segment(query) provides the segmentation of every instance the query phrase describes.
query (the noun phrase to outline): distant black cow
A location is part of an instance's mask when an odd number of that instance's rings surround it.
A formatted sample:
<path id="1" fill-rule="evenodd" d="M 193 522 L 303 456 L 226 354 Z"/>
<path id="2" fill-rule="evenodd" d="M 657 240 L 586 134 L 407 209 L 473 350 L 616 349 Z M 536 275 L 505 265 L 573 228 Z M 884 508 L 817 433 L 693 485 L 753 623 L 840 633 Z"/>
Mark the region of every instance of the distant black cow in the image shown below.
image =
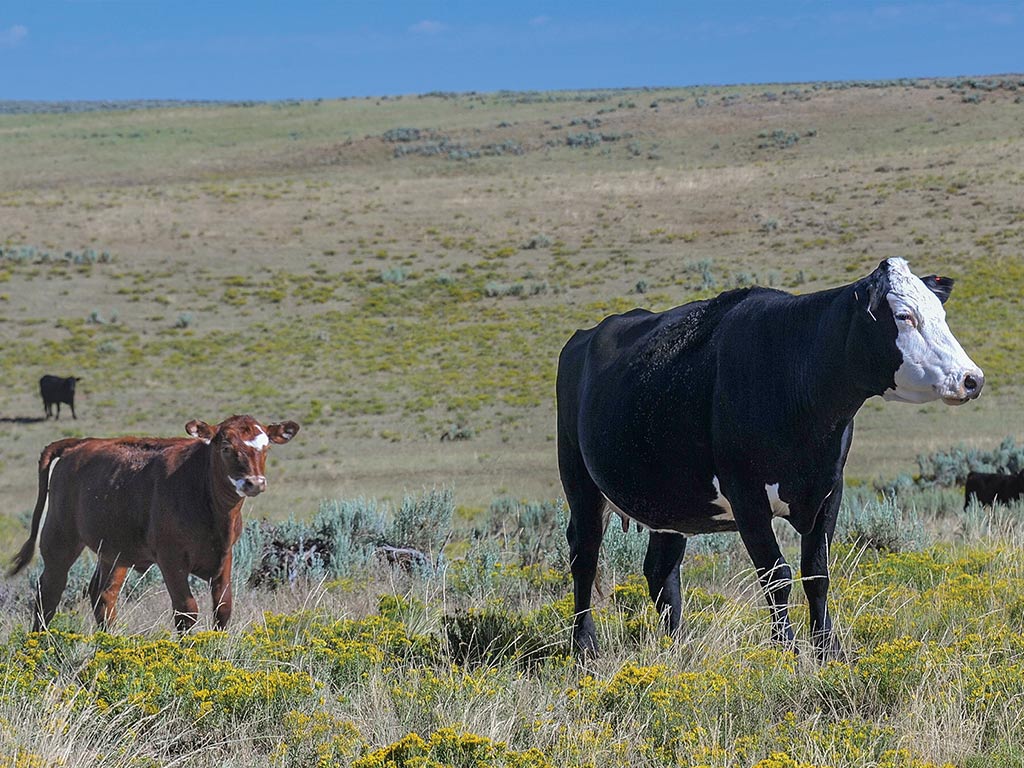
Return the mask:
<path id="1" fill-rule="evenodd" d="M 966 509 L 972 497 L 976 498 L 980 504 L 990 505 L 997 501 L 1008 503 L 1024 496 L 1024 468 L 1015 474 L 969 472 L 965 486 L 965 495 L 964 508 Z"/>
<path id="2" fill-rule="evenodd" d="M 70 405 L 73 418 L 77 419 L 75 412 L 74 401 L 76 382 L 81 380 L 80 377 L 60 377 L 49 375 L 43 375 L 39 381 L 40 393 L 44 403 L 46 418 L 50 418 L 52 414 L 52 406 L 56 403 L 56 418 L 59 419 L 61 402 Z"/>
<path id="3" fill-rule="evenodd" d="M 641 309 L 608 317 L 594 328 L 575 332 L 560 354 L 556 386 L 559 472 L 571 514 L 567 534 L 574 587 L 574 643 L 583 654 L 597 651 L 590 599 L 607 515 L 613 512 L 651 530 L 643 568 L 652 598 L 674 632 L 681 621 L 680 567 L 687 535 L 737 529 L 755 566 L 770 607 L 773 639 L 791 647 L 795 636 L 787 613 L 793 573 L 782 555 L 772 525 L 772 515 L 783 516 L 801 536 L 802 583 L 809 602 L 811 637 L 817 656 L 825 658 L 841 654 L 827 609 L 829 543 L 835 528 L 843 487 L 843 470 L 852 440 L 854 415 L 869 396 L 916 404 L 940 399 L 952 406 L 979 396 L 984 376 L 950 332 L 941 303 L 949 296 L 953 280 L 933 276 L 917 278 L 903 259 L 891 258 L 853 284 L 797 296 L 773 289 L 745 288 L 655 314 Z"/>

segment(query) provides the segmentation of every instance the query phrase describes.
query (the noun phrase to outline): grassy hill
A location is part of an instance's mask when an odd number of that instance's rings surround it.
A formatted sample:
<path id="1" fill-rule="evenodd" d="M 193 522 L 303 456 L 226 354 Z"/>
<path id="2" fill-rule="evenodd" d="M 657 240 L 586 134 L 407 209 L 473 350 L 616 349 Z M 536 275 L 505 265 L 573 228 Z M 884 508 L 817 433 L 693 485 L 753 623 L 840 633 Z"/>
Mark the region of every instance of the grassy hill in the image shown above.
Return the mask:
<path id="1" fill-rule="evenodd" d="M 169 601 L 155 573 L 129 578 L 115 634 L 94 633 L 83 592 L 91 567 L 80 559 L 50 634 L 26 633 L 31 590 L 25 578 L 0 581 L 0 766 L 522 766 L 696 766 L 774 768 L 999 768 L 1022 765 L 1024 683 L 1024 507 L 966 508 L 952 478 L 966 470 L 968 452 L 937 455 L 927 468 L 934 487 L 894 481 L 883 500 L 864 480 L 916 472 L 915 456 L 956 443 L 991 448 L 1024 425 L 1022 360 L 1024 77 L 979 79 L 550 93 L 440 94 L 401 98 L 262 104 L 0 104 L 0 487 L 6 499 L 0 541 L 11 552 L 35 497 L 35 461 L 43 444 L 66 435 L 180 434 L 191 417 L 215 422 L 234 412 L 303 423 L 295 442 L 272 451 L 269 492 L 247 506 L 248 525 L 235 553 L 236 610 L 230 630 L 171 638 Z M 723 534 L 691 539 L 682 570 L 684 627 L 674 642 L 664 637 L 638 571 L 646 536 L 608 528 L 594 609 L 603 655 L 583 662 L 568 653 L 572 608 L 563 505 L 546 501 L 560 495 L 554 452 L 553 376 L 557 351 L 574 329 L 635 305 L 659 309 L 753 282 L 804 292 L 851 281 L 893 254 L 959 281 L 947 308 L 950 325 L 988 377 L 983 398 L 963 408 L 868 403 L 860 416 L 832 558 L 831 607 L 847 657 L 845 663 L 815 664 L 799 588 L 792 607 L 799 657 L 771 644 L 764 601 L 738 536 Z M 44 373 L 81 375 L 77 420 L 43 421 L 36 381 Z M 408 570 L 386 564 L 376 547 L 382 538 L 431 555 Z M 797 536 L 780 520 L 776 530 L 791 562 L 799 563 Z M 209 589 L 196 583 L 204 627 L 209 626 Z M 1006 440 L 998 461 L 1020 463 L 1020 450 Z M 403 500 L 403 493 L 436 485 L 452 489 Z"/>
<path id="2" fill-rule="evenodd" d="M 950 274 L 959 282 L 948 308 L 950 326 L 987 373 L 988 392 L 965 409 L 867 404 L 848 468 L 853 481 L 914 470 L 915 455 L 956 442 L 989 446 L 1024 423 L 1021 382 L 1024 217 L 1019 206 L 1024 128 L 1019 77 L 991 79 L 538 93 L 440 94 L 394 98 L 33 113 L 0 114 L 0 342 L 0 479 L 9 515 L 25 511 L 35 499 L 34 461 L 43 444 L 64 435 L 179 434 L 191 417 L 216 422 L 234 412 L 301 421 L 300 439 L 273 453 L 269 494 L 251 507 L 255 515 L 308 515 L 322 496 L 392 496 L 445 483 L 467 507 L 482 507 L 497 493 L 549 499 L 559 494 L 554 453 L 553 381 L 557 351 L 572 331 L 633 305 L 661 309 L 751 281 L 801 292 L 849 282 L 892 254 L 906 256 L 917 271 Z M 41 374 L 80 375 L 79 421 L 33 422 L 42 413 L 36 383 Z M 445 431 L 470 439 L 441 443 Z"/>

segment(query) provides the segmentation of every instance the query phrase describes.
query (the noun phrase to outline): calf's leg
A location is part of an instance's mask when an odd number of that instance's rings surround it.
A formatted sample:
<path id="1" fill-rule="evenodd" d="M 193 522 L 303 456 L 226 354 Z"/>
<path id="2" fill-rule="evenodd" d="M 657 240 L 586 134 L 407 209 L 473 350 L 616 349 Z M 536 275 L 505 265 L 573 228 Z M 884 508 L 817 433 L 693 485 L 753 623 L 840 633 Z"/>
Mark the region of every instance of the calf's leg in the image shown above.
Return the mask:
<path id="1" fill-rule="evenodd" d="M 230 550 L 222 566 L 221 570 L 211 581 L 211 590 L 215 627 L 221 630 L 225 629 L 230 619 L 233 605 L 233 598 L 231 578 L 232 555 Z"/>
<path id="2" fill-rule="evenodd" d="M 160 565 L 162 574 L 171 599 L 174 615 L 175 626 L 179 634 L 186 634 L 193 629 L 198 620 L 198 606 L 189 586 L 189 571 L 176 564 L 172 566 Z"/>
<path id="3" fill-rule="evenodd" d="M 126 578 L 128 571 L 128 567 L 100 557 L 95 571 L 89 585 L 89 592 L 95 619 L 100 630 L 105 630 L 115 621 L 117 613 L 117 600 Z"/>
<path id="4" fill-rule="evenodd" d="M 78 543 L 60 546 L 48 546 L 44 540 L 39 547 L 44 564 L 44 568 L 39 580 L 37 596 L 33 620 L 33 632 L 45 629 L 54 616 L 67 582 L 69 569 L 81 553 L 84 546 Z"/>

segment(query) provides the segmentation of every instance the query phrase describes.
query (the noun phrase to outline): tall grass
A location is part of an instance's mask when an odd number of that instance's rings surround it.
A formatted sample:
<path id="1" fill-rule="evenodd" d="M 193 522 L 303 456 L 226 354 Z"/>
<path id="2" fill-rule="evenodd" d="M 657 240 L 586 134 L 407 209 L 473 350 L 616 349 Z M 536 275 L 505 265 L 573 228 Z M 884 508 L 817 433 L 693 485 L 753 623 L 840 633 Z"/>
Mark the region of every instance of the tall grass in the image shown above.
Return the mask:
<path id="1" fill-rule="evenodd" d="M 306 572 L 279 588 L 242 587 L 229 633 L 201 632 L 178 641 L 169 635 L 169 608 L 161 584 L 143 583 L 125 605 L 115 635 L 91 634 L 89 612 L 77 594 L 50 634 L 26 634 L 19 615 L 4 611 L 0 667 L 0 757 L 10 765 L 567 766 L 840 766 L 1019 765 L 1024 734 L 1017 704 L 1024 695 L 1024 504 L 959 511 L 959 503 L 868 498 L 849 492 L 842 515 L 863 520 L 840 531 L 833 549 L 832 609 L 851 662 L 819 666 L 809 648 L 804 600 L 795 589 L 792 610 L 798 629 L 798 656 L 771 645 L 761 590 L 736 537 L 695 538 L 683 566 L 684 625 L 676 639 L 664 637 L 638 568 L 642 545 L 608 557 L 594 607 L 602 655 L 582 662 L 570 653 L 572 605 L 565 565 L 538 556 L 562 534 L 565 508 L 502 499 L 491 507 L 506 535 L 488 536 L 443 567 L 408 571 L 374 557 L 342 578 Z M 405 531 L 410 541 L 443 543 L 451 495 L 436 491 L 387 509 L 369 502 L 326 504 L 321 513 L 351 532 Z M 892 518 L 929 534 L 908 547 L 865 535 Z M 553 542 L 520 547 L 525 524 L 545 526 Z"/>

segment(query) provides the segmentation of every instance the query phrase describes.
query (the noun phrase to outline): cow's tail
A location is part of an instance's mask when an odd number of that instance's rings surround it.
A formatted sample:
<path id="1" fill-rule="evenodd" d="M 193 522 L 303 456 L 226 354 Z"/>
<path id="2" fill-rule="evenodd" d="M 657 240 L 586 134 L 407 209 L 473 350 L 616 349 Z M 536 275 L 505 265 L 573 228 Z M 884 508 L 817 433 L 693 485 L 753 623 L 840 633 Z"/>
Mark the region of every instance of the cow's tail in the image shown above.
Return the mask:
<path id="1" fill-rule="evenodd" d="M 50 470 L 52 464 L 68 449 L 83 442 L 81 439 L 69 438 L 52 443 L 46 446 L 40 455 L 38 473 L 38 496 L 32 519 L 30 536 L 12 561 L 8 575 L 13 576 L 26 567 L 34 557 L 38 536 L 48 495 Z"/>

